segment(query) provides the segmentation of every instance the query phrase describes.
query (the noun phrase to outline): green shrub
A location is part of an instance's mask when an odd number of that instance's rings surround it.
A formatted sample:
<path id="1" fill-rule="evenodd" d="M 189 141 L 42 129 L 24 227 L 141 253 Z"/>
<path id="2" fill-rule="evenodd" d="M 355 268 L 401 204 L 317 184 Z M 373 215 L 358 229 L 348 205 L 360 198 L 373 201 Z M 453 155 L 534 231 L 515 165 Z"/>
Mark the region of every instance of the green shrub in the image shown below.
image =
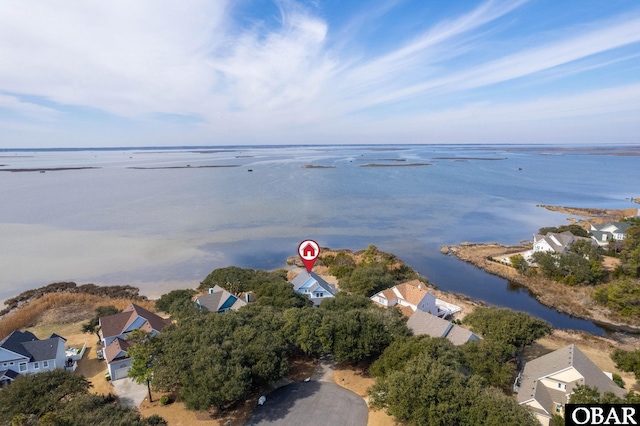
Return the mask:
<path id="1" fill-rule="evenodd" d="M 625 383 L 621 376 L 615 373 L 612 374 L 612 379 L 620 388 L 624 388 L 625 387 Z"/>
<path id="2" fill-rule="evenodd" d="M 170 400 L 169 396 L 167 395 L 163 395 L 160 399 L 160 404 L 164 406 L 168 404 L 169 404 Z"/>

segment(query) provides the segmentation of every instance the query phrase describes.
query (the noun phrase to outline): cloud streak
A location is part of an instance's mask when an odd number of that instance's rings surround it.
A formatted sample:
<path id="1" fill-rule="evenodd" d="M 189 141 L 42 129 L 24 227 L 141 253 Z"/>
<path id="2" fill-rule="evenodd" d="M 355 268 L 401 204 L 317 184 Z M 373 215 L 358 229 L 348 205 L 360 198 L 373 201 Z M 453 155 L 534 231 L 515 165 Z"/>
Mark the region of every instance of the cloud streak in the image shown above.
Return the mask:
<path id="1" fill-rule="evenodd" d="M 524 31 L 536 6 L 533 2 L 488 0 L 468 9 L 429 9 L 422 3 L 390 1 L 371 10 L 365 2 L 343 12 L 366 11 L 346 18 L 323 2 L 278 1 L 262 11 L 251 3 L 197 0 L 186 4 L 172 0 L 73 4 L 59 0 L 19 2 L 0 9 L 0 111 L 10 112 L 0 123 L 0 132 L 29 127 L 23 125 L 48 123 L 53 133 L 87 139 L 89 131 L 104 132 L 114 115 L 127 121 L 130 129 L 107 130 L 133 140 L 156 125 L 186 134 L 193 143 L 277 143 L 336 142 L 360 136 L 377 141 L 365 127 L 371 124 L 381 134 L 402 134 L 407 141 L 441 127 L 432 119 L 459 120 L 457 128 L 475 124 L 473 117 L 481 116 L 500 127 L 505 116 L 522 123 L 568 120 L 565 132 L 575 131 L 575 119 L 600 117 L 637 110 L 640 101 L 624 94 L 637 92 L 640 47 L 640 10 L 636 7 L 595 19 L 587 17 L 558 25 L 552 22 Z M 466 142 L 467 132 L 450 130 L 450 141 Z M 25 140 L 41 143 L 39 132 L 22 131 Z M 621 115 L 628 137 L 640 136 Z M 570 82 L 562 95 L 553 83 Z M 414 18 L 401 8 L 408 5 L 420 18 Z"/>

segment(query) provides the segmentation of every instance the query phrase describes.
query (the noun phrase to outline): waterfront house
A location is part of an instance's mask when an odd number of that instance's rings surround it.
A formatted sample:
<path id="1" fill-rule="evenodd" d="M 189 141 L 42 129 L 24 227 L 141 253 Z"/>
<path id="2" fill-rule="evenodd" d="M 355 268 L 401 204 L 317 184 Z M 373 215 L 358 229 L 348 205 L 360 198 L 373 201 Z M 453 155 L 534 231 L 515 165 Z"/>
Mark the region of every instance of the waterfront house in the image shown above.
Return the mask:
<path id="1" fill-rule="evenodd" d="M 598 388 L 599 393 L 611 392 L 619 397 L 623 397 L 626 393 L 625 389 L 621 388 L 613 382 L 611 374 L 603 372 L 575 345 L 573 344 L 530 361 L 526 363 L 520 379 L 517 399 L 520 404 L 528 407 L 535 415 L 543 426 L 547 426 L 553 414 L 564 415 L 564 405 L 567 404 L 570 396 L 577 385 L 586 385 Z"/>
<path id="2" fill-rule="evenodd" d="M 338 291 L 334 285 L 330 284 L 313 272 L 310 273 L 305 270 L 298 275 L 291 281 L 294 291 L 307 297 L 312 301 L 315 307 L 319 306 L 324 299 L 335 297 Z"/>
<path id="3" fill-rule="evenodd" d="M 441 318 L 448 316 L 460 311 L 460 307 L 436 298 L 433 294 L 428 291 L 425 284 L 416 279 L 379 292 L 370 298 L 375 303 L 384 307 L 398 306 L 405 316 L 409 317 L 418 310 L 424 311 Z"/>
<path id="4" fill-rule="evenodd" d="M 210 288 L 207 294 L 202 295 L 195 297 L 195 303 L 197 308 L 206 310 L 210 312 L 219 313 L 223 313 L 232 310 L 236 310 L 243 306 L 247 305 L 247 301 L 243 300 L 217 285 L 212 288 Z"/>
<path id="5" fill-rule="evenodd" d="M 104 349 L 104 353 L 110 375 L 112 380 L 116 380 L 127 377 L 131 362 L 126 353 L 130 343 L 126 341 L 126 335 L 135 330 L 140 329 L 152 335 L 159 333 L 164 327 L 170 324 L 170 320 L 161 317 L 135 304 L 131 304 L 121 312 L 117 314 L 101 317 L 99 320 L 101 342 Z"/>
<path id="6" fill-rule="evenodd" d="M 545 235 L 538 234 L 534 234 L 533 247 L 532 252 L 553 252 L 561 254 L 567 253 L 571 244 L 576 241 L 581 240 L 588 241 L 591 243 L 595 243 L 589 238 L 574 236 L 569 230 L 561 233 L 556 233 L 550 232 Z"/>
<path id="7" fill-rule="evenodd" d="M 32 332 L 15 330 L 0 342 L 0 386 L 5 386 L 9 384 L 20 374 L 38 373 L 39 372 L 53 370 L 57 368 L 66 368 L 66 364 L 67 360 L 65 350 L 66 339 L 54 333 L 49 338 L 40 340 Z"/>
<path id="8" fill-rule="evenodd" d="M 468 342 L 479 341 L 480 337 L 467 329 L 430 313 L 420 310 L 416 310 L 411 316 L 407 322 L 407 326 L 415 336 L 424 335 L 428 335 L 435 338 L 439 337 L 443 337 L 447 339 L 456 346 L 464 344 Z"/>
<path id="9" fill-rule="evenodd" d="M 591 238 L 600 246 L 607 246 L 610 241 L 620 241 L 624 240 L 626 231 L 631 225 L 627 222 L 611 222 L 605 225 L 591 225 L 590 228 Z"/>

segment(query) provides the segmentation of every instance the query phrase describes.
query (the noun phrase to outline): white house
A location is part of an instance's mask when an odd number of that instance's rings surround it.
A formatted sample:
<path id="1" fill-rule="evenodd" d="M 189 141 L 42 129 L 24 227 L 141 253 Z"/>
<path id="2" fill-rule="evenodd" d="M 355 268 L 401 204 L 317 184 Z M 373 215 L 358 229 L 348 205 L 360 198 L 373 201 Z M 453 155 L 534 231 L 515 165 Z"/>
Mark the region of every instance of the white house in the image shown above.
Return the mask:
<path id="1" fill-rule="evenodd" d="M 36 373 L 66 367 L 67 360 L 65 352 L 66 339 L 53 333 L 49 338 L 40 340 L 32 332 L 15 330 L 0 342 L 0 386 L 4 386 L 10 383 L 20 374 Z"/>
<path id="2" fill-rule="evenodd" d="M 202 295 L 195 297 L 195 304 L 200 309 L 205 309 L 210 312 L 221 313 L 231 310 L 236 310 L 243 306 L 247 305 L 248 295 L 247 296 L 247 301 L 243 300 L 217 285 L 212 288 L 210 288 L 207 294 Z"/>
<path id="3" fill-rule="evenodd" d="M 631 225 L 627 222 L 611 222 L 605 225 L 591 225 L 590 228 L 591 238 L 600 246 L 607 246 L 609 242 L 613 240 L 618 241 L 624 240 L 626 231 Z"/>
<path id="4" fill-rule="evenodd" d="M 398 306 L 408 318 L 417 310 L 428 312 L 438 317 L 445 317 L 460 311 L 461 308 L 437 298 L 427 290 L 426 285 L 418 280 L 413 280 L 382 291 L 369 298 L 375 303 L 385 307 Z"/>
<path id="5" fill-rule="evenodd" d="M 576 385 L 586 385 L 598 388 L 599 393 L 611 392 L 619 397 L 623 397 L 626 393 L 625 389 L 621 388 L 612 381 L 611 375 L 602 371 L 576 346 L 572 344 L 526 363 L 520 379 L 517 399 L 520 404 L 528 407 L 535 415 L 543 426 L 547 426 L 553 414 L 563 415 L 565 406 Z"/>
<path id="6" fill-rule="evenodd" d="M 99 318 L 101 341 L 104 348 L 104 354 L 112 381 L 127 377 L 132 360 L 127 357 L 127 350 L 131 344 L 126 339 L 127 334 L 135 330 L 140 329 L 154 335 L 158 333 L 166 326 L 170 324 L 170 320 L 162 318 L 155 314 L 135 304 L 131 304 L 120 313 Z"/>
<path id="7" fill-rule="evenodd" d="M 313 272 L 310 273 L 305 270 L 294 278 L 291 283 L 295 292 L 302 294 L 309 298 L 317 308 L 324 299 L 335 297 L 338 291 L 335 286 L 329 283 Z"/>

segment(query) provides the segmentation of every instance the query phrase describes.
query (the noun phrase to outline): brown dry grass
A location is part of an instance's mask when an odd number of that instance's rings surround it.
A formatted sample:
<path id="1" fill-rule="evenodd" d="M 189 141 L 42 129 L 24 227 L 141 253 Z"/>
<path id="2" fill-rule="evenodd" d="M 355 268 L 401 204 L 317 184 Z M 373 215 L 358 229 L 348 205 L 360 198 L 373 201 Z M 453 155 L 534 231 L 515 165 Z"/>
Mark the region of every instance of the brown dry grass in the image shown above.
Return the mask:
<path id="1" fill-rule="evenodd" d="M 339 364 L 335 366 L 333 379 L 335 383 L 363 397 L 368 405 L 368 400 L 367 389 L 375 383 L 375 379 L 367 375 L 363 370 L 343 364 Z M 369 407 L 368 426 L 393 426 L 398 424 L 394 418 L 390 416 L 383 410 L 374 410 Z"/>
<path id="2" fill-rule="evenodd" d="M 99 394 L 105 395 L 110 393 L 115 394 L 114 389 L 110 382 L 105 380 L 104 373 L 107 369 L 106 363 L 97 359 L 96 351 L 100 346 L 96 335 L 92 334 L 82 333 L 81 329 L 83 321 L 72 323 L 58 323 L 52 322 L 40 323 L 33 327 L 26 329 L 32 332 L 39 338 L 48 338 L 53 332 L 67 339 L 66 346 L 79 347 L 86 343 L 86 348 L 83 357 L 79 362 L 75 374 L 83 376 L 93 385 L 90 391 Z M 48 317 L 55 317 L 56 309 L 50 309 L 45 315 Z M 93 314 L 92 310 L 89 315 Z"/>
<path id="3" fill-rule="evenodd" d="M 15 330 L 35 326 L 38 322 L 60 324 L 71 323 L 91 318 L 96 307 L 102 305 L 113 305 L 122 310 L 133 301 L 125 299 L 110 299 L 95 295 L 72 293 L 50 293 L 27 304 L 4 316 L 0 320 L 0 339 L 5 337 Z M 155 301 L 136 301 L 135 303 L 144 308 L 153 311 L 155 310 Z"/>
<path id="4" fill-rule="evenodd" d="M 146 417 L 156 414 L 164 418 L 170 426 L 188 426 L 192 425 L 211 426 L 225 426 L 230 420 L 232 425 L 242 425 L 247 421 L 257 403 L 257 397 L 253 399 L 248 400 L 231 410 L 223 412 L 218 412 L 217 410 L 205 411 L 194 411 L 188 410 L 182 402 L 173 402 L 164 406 L 159 403 L 159 399 L 164 394 L 158 393 L 153 393 L 154 402 L 149 402 L 146 398 L 139 408 L 140 413 Z"/>

